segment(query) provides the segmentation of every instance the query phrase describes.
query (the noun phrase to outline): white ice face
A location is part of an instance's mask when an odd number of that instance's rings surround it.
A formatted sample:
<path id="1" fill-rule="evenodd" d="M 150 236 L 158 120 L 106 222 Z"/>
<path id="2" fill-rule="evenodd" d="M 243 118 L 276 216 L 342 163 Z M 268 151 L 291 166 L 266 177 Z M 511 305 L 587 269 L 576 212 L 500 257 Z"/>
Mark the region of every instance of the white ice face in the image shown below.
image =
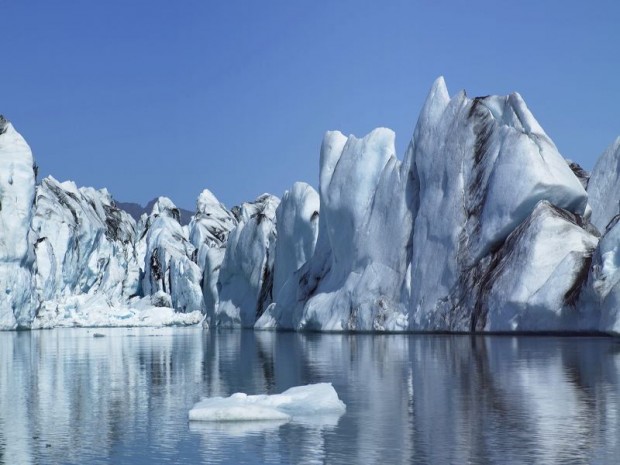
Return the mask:
<path id="1" fill-rule="evenodd" d="M 294 183 L 292 190 L 286 191 L 276 211 L 276 236 L 272 296 L 276 302 L 291 302 L 293 298 L 289 294 L 297 290 L 297 271 L 313 256 L 318 236 L 320 203 L 319 195 L 312 187 L 305 183 Z M 278 327 L 292 327 L 290 320 L 292 312 L 283 305 L 274 304 L 268 306 L 253 326 L 260 329 L 274 329 Z"/>
<path id="2" fill-rule="evenodd" d="M 620 214 L 620 137 L 618 137 L 606 150 L 599 158 L 591 174 L 587 189 L 592 210 L 591 221 L 598 229 L 601 233 L 605 232 L 606 228 L 610 222 L 616 215 Z"/>
<path id="3" fill-rule="evenodd" d="M 276 197 L 265 194 L 252 203 L 244 203 L 236 213 L 238 224 L 230 233 L 218 278 L 219 301 L 212 324 L 225 327 L 243 326 L 251 328 L 272 300 L 274 248 L 276 239 L 275 216 L 279 201 Z"/>
<path id="4" fill-rule="evenodd" d="M 30 148 L 22 137 L 7 120 L 0 116 L 0 280 L 2 288 L 0 292 L 0 329 L 12 329 L 18 326 L 28 326 L 35 314 L 37 303 L 33 291 L 32 266 L 32 245 L 29 233 L 35 188 L 34 162 Z"/>
<path id="5" fill-rule="evenodd" d="M 189 240 L 196 249 L 196 262 L 200 268 L 202 275 L 202 289 L 208 321 L 214 321 L 216 308 L 219 302 L 219 295 L 217 285 L 221 266 L 224 256 L 229 233 L 237 226 L 237 218 L 222 204 L 217 199 L 209 190 L 205 189 L 199 196 L 197 200 L 196 213 L 192 218 L 189 225 Z"/>
<path id="6" fill-rule="evenodd" d="M 449 300 L 454 288 L 462 282 L 464 273 L 486 256 L 498 250 L 507 238 L 531 213 L 539 201 L 544 200 L 576 214 L 583 215 L 587 204 L 587 195 L 582 185 L 529 111 L 519 95 L 470 99 L 462 92 L 449 100 L 443 79 L 439 79 L 433 87 L 418 122 L 413 139 L 413 156 L 420 187 L 412 241 L 410 329 L 454 329 L 450 309 L 458 309 L 460 303 Z"/>
<path id="7" fill-rule="evenodd" d="M 609 222 L 605 233 L 601 238 L 592 257 L 592 262 L 584 294 L 579 303 L 588 309 L 588 314 L 591 329 L 619 335 L 620 331 L 620 223 L 617 216 Z"/>
<path id="8" fill-rule="evenodd" d="M 155 203 L 152 214 L 142 219 L 139 225 L 125 212 L 116 208 L 110 195 L 105 189 L 78 188 L 71 182 L 60 183 L 51 177 L 45 179 L 37 188 L 35 211 L 32 221 L 32 232 L 35 237 L 35 289 L 40 305 L 33 327 L 72 326 L 131 326 L 199 323 L 203 318 L 204 308 L 201 285 L 202 274 L 199 268 L 191 259 L 195 252 L 178 221 L 178 210 L 169 199 L 161 198 Z M 175 311 L 186 315 L 172 315 Z"/>
<path id="9" fill-rule="evenodd" d="M 125 212 L 116 208 L 108 191 L 89 188 L 78 189 L 73 182 L 59 182 L 49 176 L 37 187 L 32 229 L 35 236 L 36 276 L 36 291 L 41 302 L 61 302 L 65 296 L 101 293 L 111 302 L 123 302 L 138 291 L 139 268 L 134 249 L 136 229 L 135 221 Z"/>
<path id="10" fill-rule="evenodd" d="M 222 204 L 221 204 L 209 190 L 205 189 L 198 198 L 197 203 L 196 213 L 192 218 L 189 225 L 189 239 L 193 246 L 198 250 L 197 258 L 197 262 L 203 270 L 206 253 L 210 248 L 221 247 L 226 243 L 229 233 L 236 226 L 237 222 L 233 214 Z"/>
<path id="11" fill-rule="evenodd" d="M 70 324 L 97 325 L 104 314 L 114 321 L 131 297 L 138 294 L 140 269 L 135 247 L 136 233 L 136 223 L 130 215 L 116 207 L 107 189 L 78 188 L 73 182 L 60 182 L 48 176 L 37 187 L 31 229 L 35 239 L 34 246 L 36 260 L 35 273 L 35 289 L 40 305 L 34 327 Z"/>
<path id="12" fill-rule="evenodd" d="M 320 205 L 319 195 L 310 185 L 297 181 L 290 190 L 285 192 L 276 211 L 276 229 L 277 239 L 275 247 L 273 292 L 275 299 L 288 278 L 304 264 L 313 255 L 318 233 Z"/>
<path id="13" fill-rule="evenodd" d="M 470 306 L 482 312 L 479 328 L 490 331 L 563 331 L 594 328 L 597 324 L 585 311 L 584 305 L 575 305 L 580 297 L 590 265 L 590 258 L 599 239 L 585 230 L 578 223 L 579 219 L 545 201 L 541 201 L 530 215 L 509 237 L 500 251 L 494 256 L 478 280 L 477 288 L 468 290 L 469 295 L 476 295 L 477 301 Z M 482 264 L 479 269 L 485 268 Z"/>
<path id="14" fill-rule="evenodd" d="M 154 295 L 161 291 L 169 296 L 172 307 L 177 311 L 183 313 L 197 312 L 205 313 L 205 306 L 202 291 L 202 273 L 199 266 L 194 261 L 196 250 L 189 240 L 186 231 L 179 223 L 178 209 L 170 200 L 164 197 L 160 197 L 154 206 L 152 212 L 147 221 L 146 232 L 141 240 L 145 241 L 144 276 L 142 280 L 142 291 L 145 296 Z"/>

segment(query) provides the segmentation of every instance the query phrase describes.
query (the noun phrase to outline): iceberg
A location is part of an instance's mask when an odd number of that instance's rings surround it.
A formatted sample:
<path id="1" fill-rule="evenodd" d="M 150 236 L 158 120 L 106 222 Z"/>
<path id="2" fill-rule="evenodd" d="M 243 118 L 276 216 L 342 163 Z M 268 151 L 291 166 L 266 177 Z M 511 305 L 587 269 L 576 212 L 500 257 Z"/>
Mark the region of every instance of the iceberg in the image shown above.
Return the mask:
<path id="1" fill-rule="evenodd" d="M 195 404 L 189 412 L 189 421 L 224 422 L 283 420 L 289 420 L 296 417 L 308 417 L 316 415 L 341 415 L 346 411 L 346 406 L 339 398 L 331 383 L 319 383 L 293 387 L 279 394 L 269 395 L 248 395 L 244 393 L 236 393 L 227 398 L 219 397 L 206 398 Z"/>

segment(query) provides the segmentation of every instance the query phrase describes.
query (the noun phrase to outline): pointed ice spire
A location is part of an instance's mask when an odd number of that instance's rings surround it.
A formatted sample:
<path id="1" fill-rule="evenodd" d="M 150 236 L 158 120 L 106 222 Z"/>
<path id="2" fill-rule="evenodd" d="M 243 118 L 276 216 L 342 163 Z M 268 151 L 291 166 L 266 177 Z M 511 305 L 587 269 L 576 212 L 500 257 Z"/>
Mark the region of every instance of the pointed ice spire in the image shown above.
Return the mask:
<path id="1" fill-rule="evenodd" d="M 450 101 L 450 98 L 444 78 L 440 75 L 434 82 L 429 92 L 419 117 L 414 134 L 414 139 L 423 126 L 428 125 L 432 126 L 437 123 Z"/>
<path id="2" fill-rule="evenodd" d="M 204 189 L 200 194 L 197 199 L 196 204 L 196 213 L 210 213 L 210 210 L 219 210 L 224 208 L 221 203 L 210 190 Z"/>
<path id="3" fill-rule="evenodd" d="M 520 93 L 514 92 L 508 96 L 508 103 L 526 134 L 534 134 L 545 135 L 545 132 L 528 108 Z M 515 123 L 514 127 L 518 127 Z"/>
<path id="4" fill-rule="evenodd" d="M 178 222 L 180 222 L 180 211 L 175 205 L 169 198 L 164 196 L 160 196 L 155 203 L 152 210 L 151 215 L 154 216 L 158 215 L 165 216 L 175 219 Z"/>

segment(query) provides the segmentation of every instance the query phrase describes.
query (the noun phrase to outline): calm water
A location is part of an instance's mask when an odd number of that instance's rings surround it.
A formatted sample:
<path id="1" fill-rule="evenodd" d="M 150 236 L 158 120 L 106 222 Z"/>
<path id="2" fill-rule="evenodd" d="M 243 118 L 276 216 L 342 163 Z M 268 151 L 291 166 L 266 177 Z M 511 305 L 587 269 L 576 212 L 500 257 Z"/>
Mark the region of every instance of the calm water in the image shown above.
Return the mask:
<path id="1" fill-rule="evenodd" d="M 197 329 L 122 329 L 96 330 L 106 337 L 93 338 L 94 330 L 76 329 L 29 332 L 0 332 L 0 462 L 8 464 L 165 463 L 379 463 L 383 464 L 538 463 L 618 463 L 620 456 L 620 341 L 600 338 L 427 336 L 413 335 L 302 335 L 290 333 L 208 332 Z M 187 412 L 202 396 L 227 395 L 239 391 L 251 393 L 278 393 L 293 385 L 331 381 L 348 408 L 341 418 L 318 419 L 312 423 L 251 423 L 224 425 L 188 424 Z"/>

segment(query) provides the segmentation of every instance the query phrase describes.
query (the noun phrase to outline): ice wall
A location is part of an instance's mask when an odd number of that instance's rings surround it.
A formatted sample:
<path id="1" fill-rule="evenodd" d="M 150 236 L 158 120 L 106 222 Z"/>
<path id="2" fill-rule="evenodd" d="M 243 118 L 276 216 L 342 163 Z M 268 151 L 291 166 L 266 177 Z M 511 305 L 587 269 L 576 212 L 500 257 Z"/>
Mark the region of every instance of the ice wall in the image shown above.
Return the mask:
<path id="1" fill-rule="evenodd" d="M 78 311 L 85 322 L 90 310 L 119 312 L 163 306 L 176 312 L 205 314 L 211 326 L 334 331 L 598 331 L 620 333 L 620 313 L 616 310 L 620 292 L 618 215 L 620 202 L 620 138 L 601 157 L 591 176 L 576 164 L 563 158 L 518 94 L 470 98 L 462 91 L 451 97 L 441 77 L 432 86 L 402 161 L 396 157 L 393 131 L 380 127 L 361 139 L 332 130 L 325 135 L 321 149 L 318 193 L 306 183 L 296 183 L 280 200 L 268 194 L 228 211 L 207 189 L 198 196 L 196 213 L 187 227 L 179 225 L 179 211 L 169 199 L 161 198 L 137 224 L 115 205 L 109 193 L 47 178 L 36 189 L 32 155 L 26 143 L 6 120 L 0 118 L 0 276 L 6 291 L 0 295 L 0 328 L 30 327 L 35 316 L 51 327 Z"/>
<path id="2" fill-rule="evenodd" d="M 4 117 L 0 116 L 0 287 L 0 329 L 14 329 L 18 327 L 27 327 L 35 316 L 37 305 L 37 301 L 33 291 L 33 250 L 31 237 L 29 233 L 35 189 L 35 171 L 34 162 L 30 148 L 24 139 Z"/>

